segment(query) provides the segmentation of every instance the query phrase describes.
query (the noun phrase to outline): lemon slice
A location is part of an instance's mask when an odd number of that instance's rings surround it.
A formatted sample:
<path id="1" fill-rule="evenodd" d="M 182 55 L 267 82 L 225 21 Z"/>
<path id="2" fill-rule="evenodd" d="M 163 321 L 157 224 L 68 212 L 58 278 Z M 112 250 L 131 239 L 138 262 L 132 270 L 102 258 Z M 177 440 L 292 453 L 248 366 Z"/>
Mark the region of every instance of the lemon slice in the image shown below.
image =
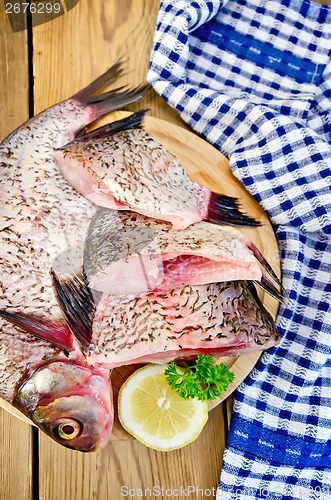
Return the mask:
<path id="1" fill-rule="evenodd" d="M 168 384 L 164 375 L 164 371 L 168 365 L 146 365 L 133 373 L 124 383 L 119 391 L 118 406 L 118 413 L 119 419 L 124 429 L 145 445 L 159 451 L 169 451 L 181 448 L 192 442 L 198 437 L 207 421 L 208 417 L 208 406 L 206 402 L 195 399 L 185 400 L 174 391 Z"/>

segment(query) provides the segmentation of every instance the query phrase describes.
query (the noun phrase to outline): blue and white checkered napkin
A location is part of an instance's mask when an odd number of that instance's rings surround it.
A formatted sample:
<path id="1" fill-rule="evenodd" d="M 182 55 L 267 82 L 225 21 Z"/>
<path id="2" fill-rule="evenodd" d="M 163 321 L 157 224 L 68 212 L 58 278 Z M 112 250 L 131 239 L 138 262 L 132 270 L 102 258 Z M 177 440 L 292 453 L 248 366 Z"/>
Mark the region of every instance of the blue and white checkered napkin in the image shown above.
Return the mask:
<path id="1" fill-rule="evenodd" d="M 245 0 L 211 1 L 163 0 L 160 6 L 148 79 L 153 86 L 195 131 L 213 144 L 229 158 L 231 169 L 266 211 L 275 227 L 281 255 L 283 285 L 289 294 L 286 303 L 280 310 L 276 325 L 283 338 L 280 345 L 267 351 L 236 393 L 234 411 L 218 493 L 220 499 L 331 499 L 331 229 L 331 8 L 305 0 Z"/>

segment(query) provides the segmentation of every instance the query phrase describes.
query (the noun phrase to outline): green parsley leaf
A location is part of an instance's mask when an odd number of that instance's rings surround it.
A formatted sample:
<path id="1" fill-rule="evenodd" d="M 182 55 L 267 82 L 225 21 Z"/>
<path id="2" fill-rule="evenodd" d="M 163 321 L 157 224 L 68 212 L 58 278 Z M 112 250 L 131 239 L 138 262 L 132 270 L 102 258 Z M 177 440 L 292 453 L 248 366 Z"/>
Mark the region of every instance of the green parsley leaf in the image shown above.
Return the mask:
<path id="1" fill-rule="evenodd" d="M 179 395 L 185 399 L 196 398 L 203 401 L 216 399 L 220 394 L 226 390 L 228 386 L 234 379 L 234 373 L 230 371 L 228 367 L 223 363 L 215 365 L 213 357 L 208 354 L 198 354 L 195 364 L 188 366 L 178 366 L 175 362 L 171 362 L 164 372 L 166 379 L 169 384 Z"/>

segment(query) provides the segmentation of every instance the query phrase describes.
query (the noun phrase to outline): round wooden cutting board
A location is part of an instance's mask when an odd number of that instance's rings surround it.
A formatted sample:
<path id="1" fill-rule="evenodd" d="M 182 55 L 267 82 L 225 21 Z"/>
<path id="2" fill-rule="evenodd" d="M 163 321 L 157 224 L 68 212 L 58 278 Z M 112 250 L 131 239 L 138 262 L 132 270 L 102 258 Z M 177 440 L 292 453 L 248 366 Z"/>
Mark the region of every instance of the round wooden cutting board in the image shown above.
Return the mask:
<path id="1" fill-rule="evenodd" d="M 218 150 L 195 134 L 181 127 L 162 120 L 146 116 L 144 127 L 170 151 L 179 158 L 191 178 L 201 184 L 208 186 L 211 190 L 239 198 L 243 210 L 248 214 L 257 218 L 261 223 L 261 227 L 237 227 L 240 231 L 252 240 L 263 254 L 279 276 L 280 270 L 278 247 L 270 222 L 262 208 L 245 189 L 243 185 L 234 177 L 229 167 L 228 161 Z M 245 355 L 234 357 L 224 357 L 220 360 L 228 365 L 235 374 L 235 380 L 229 387 L 218 399 L 210 403 L 210 410 L 219 404 L 235 390 L 253 368 L 262 352 L 256 352 Z M 114 391 L 115 419 L 111 440 L 134 439 L 121 426 L 117 417 L 117 396 L 119 389 L 123 382 L 139 365 L 133 365 L 113 370 L 111 377 Z M 275 319 L 278 309 L 278 302 L 262 292 L 259 292 L 261 302 Z M 32 424 L 23 414 L 4 401 L 0 400 L 0 406 L 27 423 Z M 116 120 L 127 115 L 127 112 L 116 112 L 111 115 L 111 120 Z"/>

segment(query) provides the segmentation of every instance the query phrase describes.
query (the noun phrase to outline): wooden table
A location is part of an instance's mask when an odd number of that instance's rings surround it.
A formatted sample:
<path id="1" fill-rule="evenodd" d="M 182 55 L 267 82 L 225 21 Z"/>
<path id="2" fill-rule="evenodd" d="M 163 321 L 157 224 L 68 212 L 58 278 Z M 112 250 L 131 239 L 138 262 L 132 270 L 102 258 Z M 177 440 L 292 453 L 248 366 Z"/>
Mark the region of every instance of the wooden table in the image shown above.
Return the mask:
<path id="1" fill-rule="evenodd" d="M 144 82 L 149 60 L 149 56 L 159 3 L 154 0 L 81 0 L 72 9 L 54 20 L 34 27 L 36 15 L 27 21 L 28 28 L 13 33 L 5 11 L 4 2 L 0 2 L 0 95 L 1 105 L 0 140 L 29 117 L 58 101 L 68 97 L 101 73 L 120 57 L 126 58 L 127 75 L 123 76 L 122 82 L 137 85 Z M 83 454 L 65 449 L 31 427 L 0 409 L 0 500 L 46 499 L 51 500 L 116 500 L 124 497 L 122 487 L 127 487 L 137 492 L 127 498 L 142 498 L 139 489 L 158 487 L 177 488 L 195 485 L 202 489 L 215 488 L 218 482 L 227 428 L 227 405 L 223 404 L 212 411 L 207 425 L 198 440 L 186 448 L 166 454 L 154 451 L 133 440 L 111 442 L 105 449 L 91 454 Z M 143 103 L 151 109 L 150 114 L 178 124 L 183 124 L 175 113 L 154 93 Z"/>

